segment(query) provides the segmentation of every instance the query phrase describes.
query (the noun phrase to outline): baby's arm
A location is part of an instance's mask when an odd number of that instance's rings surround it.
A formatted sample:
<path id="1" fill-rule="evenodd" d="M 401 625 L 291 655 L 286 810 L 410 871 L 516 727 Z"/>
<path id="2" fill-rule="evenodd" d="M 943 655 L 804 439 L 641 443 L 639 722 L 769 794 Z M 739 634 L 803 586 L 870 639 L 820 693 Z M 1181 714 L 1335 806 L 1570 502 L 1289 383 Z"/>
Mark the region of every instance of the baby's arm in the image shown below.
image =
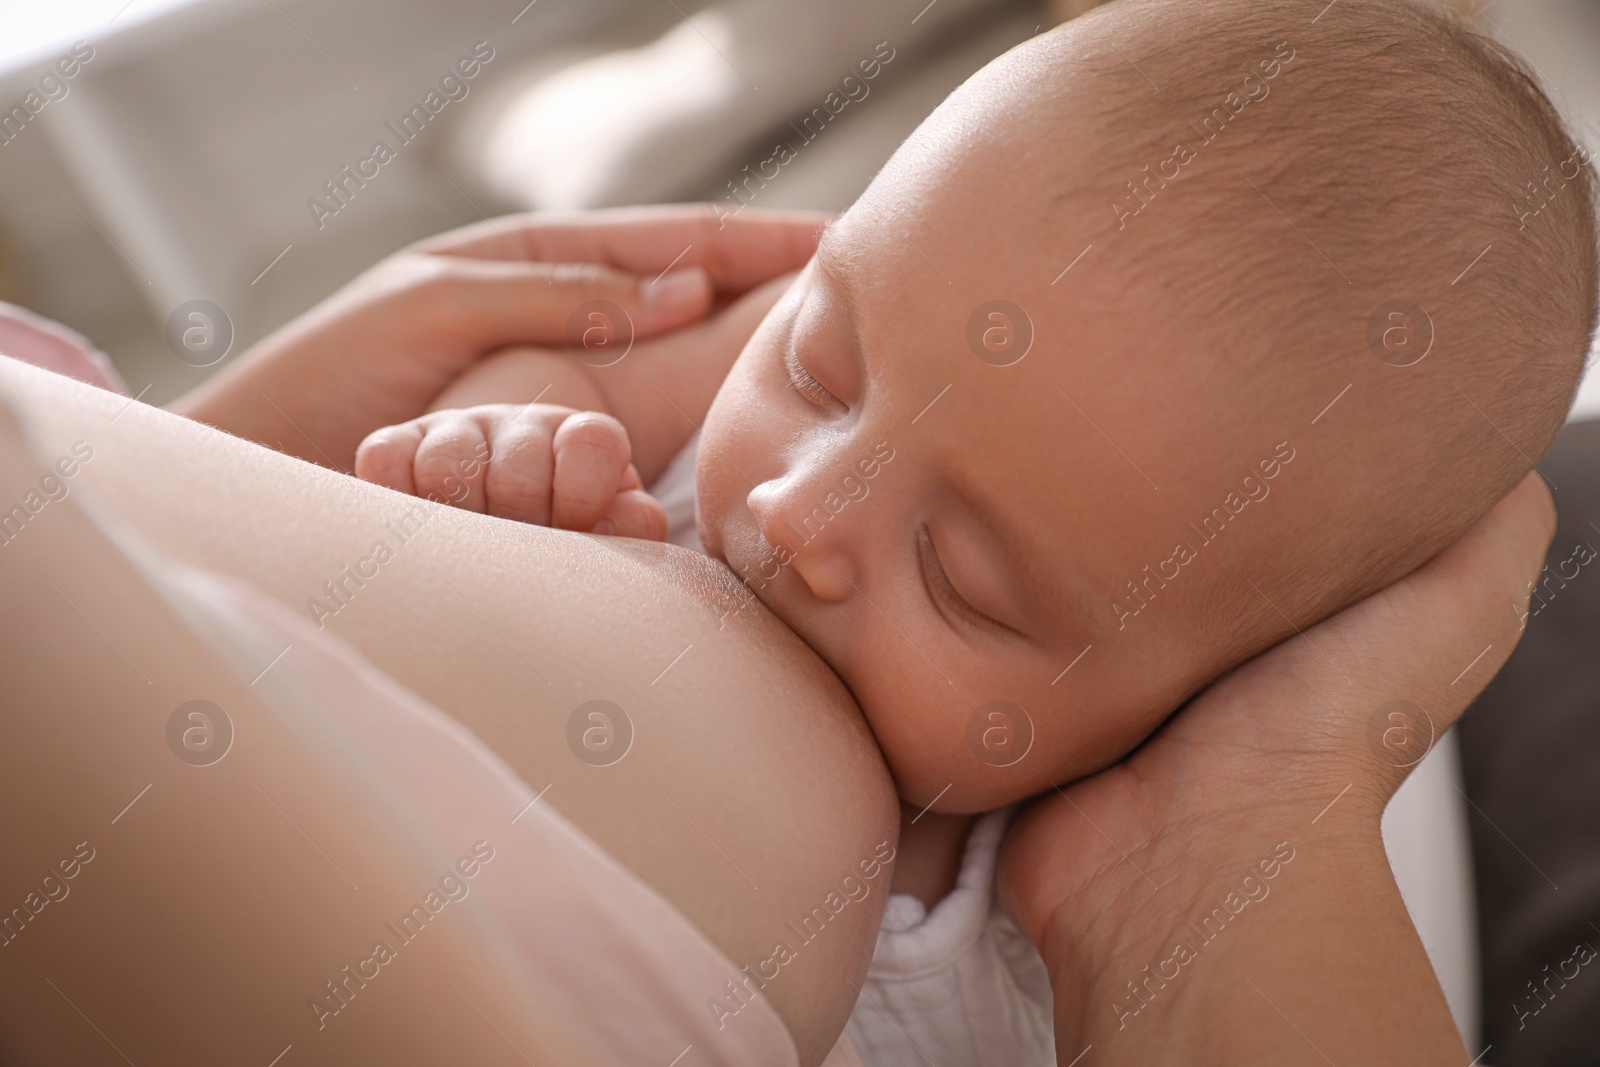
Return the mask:
<path id="1" fill-rule="evenodd" d="M 653 481 L 701 424 L 718 388 L 756 326 L 788 285 L 788 276 L 760 288 L 705 321 L 628 347 L 604 313 L 587 326 L 608 343 L 570 349 L 509 348 L 475 363 L 436 397 L 428 415 L 371 434 L 356 453 L 357 476 L 415 495 L 430 496 L 470 509 L 544 525 L 658 539 L 665 537 L 665 518 L 641 486 Z"/>

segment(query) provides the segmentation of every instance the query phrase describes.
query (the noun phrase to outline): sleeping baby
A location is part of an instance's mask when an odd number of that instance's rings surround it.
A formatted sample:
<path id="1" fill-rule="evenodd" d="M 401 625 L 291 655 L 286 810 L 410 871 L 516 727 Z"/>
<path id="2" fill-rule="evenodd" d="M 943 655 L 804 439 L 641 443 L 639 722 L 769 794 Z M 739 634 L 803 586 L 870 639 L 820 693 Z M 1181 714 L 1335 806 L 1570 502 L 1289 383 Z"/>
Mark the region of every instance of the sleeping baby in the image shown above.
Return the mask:
<path id="1" fill-rule="evenodd" d="M 1121 0 L 1015 48 L 965 83 L 903 144 L 799 274 L 721 311 L 705 330 L 629 345 L 628 326 L 603 305 L 576 310 L 570 350 L 510 349 L 482 361 L 440 395 L 430 415 L 370 435 L 356 458 L 362 478 L 498 516 L 580 531 L 678 540 L 721 560 L 832 667 L 858 700 L 912 811 L 986 813 L 1115 762 L 1220 673 L 1406 574 L 1453 541 L 1526 475 L 1561 426 L 1595 325 L 1597 283 L 1592 170 L 1534 81 L 1496 46 L 1427 7 L 1390 0 Z M 979 1030 L 1013 1014 L 967 1011 L 897 1018 L 928 1056 L 1015 1041 Z M 915 907 L 891 904 L 886 934 L 956 968 L 972 942 L 935 944 Z M 1020 997 L 1037 977 L 990 961 L 988 973 Z M 960 885 L 988 886 L 970 867 L 993 861 L 974 833 Z M 851 1031 L 872 1063 L 876 1041 L 858 1015 Z M 972 981 L 951 983 L 949 997 L 974 997 Z M 1320 649 L 1336 668 L 1347 650 Z"/>

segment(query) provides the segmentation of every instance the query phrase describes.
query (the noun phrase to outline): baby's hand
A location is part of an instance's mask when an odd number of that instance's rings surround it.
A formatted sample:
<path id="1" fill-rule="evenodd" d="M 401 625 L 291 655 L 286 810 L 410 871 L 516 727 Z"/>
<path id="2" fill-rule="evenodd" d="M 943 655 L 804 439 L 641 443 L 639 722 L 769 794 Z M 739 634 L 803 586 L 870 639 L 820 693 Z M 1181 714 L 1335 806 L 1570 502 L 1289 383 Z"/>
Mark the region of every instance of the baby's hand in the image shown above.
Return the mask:
<path id="1" fill-rule="evenodd" d="M 544 526 L 660 541 L 667 536 L 667 520 L 661 504 L 645 492 L 631 458 L 631 444 L 625 427 L 610 415 L 545 404 L 496 404 L 434 412 L 372 433 L 361 444 L 354 459 L 357 477 L 412 495 L 422 496 L 472 511 Z"/>

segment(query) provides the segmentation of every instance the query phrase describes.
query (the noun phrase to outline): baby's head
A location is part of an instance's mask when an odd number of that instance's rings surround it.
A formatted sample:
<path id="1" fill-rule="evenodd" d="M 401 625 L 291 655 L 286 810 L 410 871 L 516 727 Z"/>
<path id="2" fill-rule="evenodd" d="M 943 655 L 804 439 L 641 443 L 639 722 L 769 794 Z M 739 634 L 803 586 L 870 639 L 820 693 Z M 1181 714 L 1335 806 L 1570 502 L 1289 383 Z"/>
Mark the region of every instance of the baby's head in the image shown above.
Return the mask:
<path id="1" fill-rule="evenodd" d="M 1015 49 L 967 82 L 900 148 L 749 343 L 712 408 L 699 453 L 700 529 L 706 544 L 839 673 L 860 702 L 907 799 L 953 811 L 989 808 L 1101 767 L 1128 751 L 1180 703 L 1229 667 L 1404 575 L 1457 538 L 1528 472 L 1561 426 L 1595 324 L 1597 279 L 1591 171 L 1540 91 L 1493 46 L 1424 9 L 1385 0 L 1122 0 Z"/>

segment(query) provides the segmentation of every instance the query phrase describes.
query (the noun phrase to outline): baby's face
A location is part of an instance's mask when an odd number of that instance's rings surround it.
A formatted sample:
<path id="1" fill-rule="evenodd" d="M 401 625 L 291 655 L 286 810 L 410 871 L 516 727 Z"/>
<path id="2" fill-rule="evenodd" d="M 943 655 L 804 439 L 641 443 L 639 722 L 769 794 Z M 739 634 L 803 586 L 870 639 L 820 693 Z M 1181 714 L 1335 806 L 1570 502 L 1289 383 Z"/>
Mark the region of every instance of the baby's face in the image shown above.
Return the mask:
<path id="1" fill-rule="evenodd" d="M 1279 516 L 1294 513 L 1297 476 L 1315 461 L 1289 459 L 1309 415 L 1274 412 L 1188 324 L 1168 323 L 1161 287 L 1118 266 L 1172 231 L 1117 232 L 1112 212 L 1058 205 L 1055 197 L 1096 150 L 1094 127 L 1030 129 L 1002 71 L 969 82 L 906 143 L 858 203 L 827 232 L 817 256 L 755 333 L 715 401 L 699 451 L 699 524 L 704 543 L 831 665 L 858 698 L 906 798 L 950 811 L 991 808 L 1100 767 L 1124 753 L 1218 668 L 1288 629 L 1240 580 L 1263 536 L 1282 536 Z M 1044 176 L 1026 158 L 1032 140 L 1047 135 L 1078 146 Z M 1249 502 L 1209 544 L 1195 527 L 1231 494 Z M 1188 563 L 1171 563 L 1180 542 L 1198 550 Z M 1147 581 L 1159 567 L 1175 579 Z"/>

